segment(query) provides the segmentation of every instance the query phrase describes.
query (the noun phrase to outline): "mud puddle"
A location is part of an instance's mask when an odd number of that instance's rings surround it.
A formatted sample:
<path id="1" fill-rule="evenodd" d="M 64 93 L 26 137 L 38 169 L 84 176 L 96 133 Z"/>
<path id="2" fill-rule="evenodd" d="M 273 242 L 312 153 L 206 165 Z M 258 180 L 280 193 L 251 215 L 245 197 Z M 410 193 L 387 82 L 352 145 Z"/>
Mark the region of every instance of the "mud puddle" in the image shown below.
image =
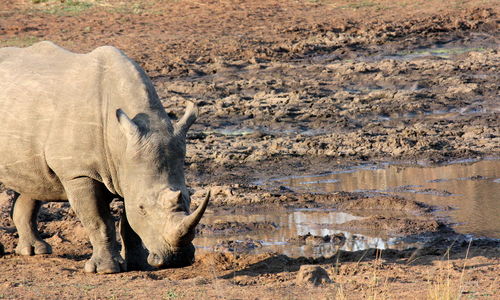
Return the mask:
<path id="1" fill-rule="evenodd" d="M 193 243 L 201 251 L 225 251 L 239 253 L 251 253 L 256 254 L 268 252 L 275 252 L 284 254 L 291 257 L 303 256 L 308 257 L 333 256 L 338 250 L 353 251 L 364 250 L 369 248 L 402 250 L 413 247 L 417 244 L 403 242 L 402 237 L 390 236 L 374 232 L 365 232 L 361 233 L 336 229 L 346 222 L 363 219 L 362 217 L 343 212 L 325 209 L 281 209 L 253 212 L 238 212 L 209 214 L 205 216 L 199 229 L 198 236 Z"/>
<path id="2" fill-rule="evenodd" d="M 455 224 L 454 228 L 457 232 L 481 237 L 500 238 L 500 160 L 495 159 L 472 162 L 468 161 L 454 163 L 436 167 L 408 166 L 403 166 L 391 164 L 381 165 L 365 165 L 318 175 L 296 176 L 275 179 L 259 183 L 265 186 L 282 186 L 297 192 L 329 193 L 338 191 L 361 192 L 376 195 L 385 194 L 396 195 L 438 207 L 437 214 L 441 217 L 451 218 L 451 222 Z"/>
<path id="3" fill-rule="evenodd" d="M 309 62 L 318 63 L 351 62 L 355 61 L 364 62 L 376 62 L 389 59 L 401 61 L 409 61 L 422 58 L 449 59 L 454 59 L 470 52 L 483 52 L 489 49 L 498 49 L 499 44 L 497 39 L 494 35 L 484 34 L 479 35 L 468 36 L 470 37 L 432 43 L 418 43 L 408 47 L 396 49 L 388 47 L 375 47 L 364 53 L 359 48 L 357 55 L 349 58 L 345 58 L 340 55 L 333 53 L 321 54 L 306 58 Z M 299 59 L 295 62 L 302 62 Z"/>
<path id="4" fill-rule="evenodd" d="M 391 54 L 379 54 L 367 57 L 361 60 L 368 61 L 378 61 L 386 59 L 391 59 L 407 61 L 427 57 L 435 57 L 445 59 L 449 59 L 459 55 L 468 53 L 469 52 L 482 52 L 487 50 L 483 47 L 453 47 L 437 45 L 433 47 L 423 48 L 419 48 L 412 50 L 406 50 Z"/>
<path id="5" fill-rule="evenodd" d="M 311 128 L 304 126 L 297 126 L 275 127 L 260 126 L 252 127 L 241 127 L 227 126 L 223 128 L 217 128 L 210 130 L 203 131 L 203 134 L 209 135 L 234 136 L 248 136 L 250 135 L 254 136 L 258 135 L 283 136 L 295 136 L 298 134 L 305 136 L 316 136 L 325 134 L 327 131 L 323 129 L 319 129 Z"/>

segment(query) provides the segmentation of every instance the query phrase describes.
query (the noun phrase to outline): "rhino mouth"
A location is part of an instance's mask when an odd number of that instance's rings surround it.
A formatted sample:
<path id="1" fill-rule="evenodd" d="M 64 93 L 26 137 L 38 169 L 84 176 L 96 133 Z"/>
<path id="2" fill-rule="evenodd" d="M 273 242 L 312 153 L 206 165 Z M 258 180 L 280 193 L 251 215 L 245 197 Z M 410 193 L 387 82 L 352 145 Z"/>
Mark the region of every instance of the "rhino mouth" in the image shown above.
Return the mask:
<path id="1" fill-rule="evenodd" d="M 166 237 L 163 241 L 163 247 L 158 248 L 152 247 L 155 250 L 151 250 L 146 244 L 146 248 L 149 248 L 149 254 L 147 260 L 148 264 L 154 267 L 161 268 L 178 268 L 192 265 L 194 262 L 195 247 L 192 243 L 194 236 L 195 228 L 199 222 L 205 211 L 210 197 L 210 191 L 208 191 L 206 197 L 196 210 L 191 215 L 183 216 L 181 221 L 174 231 L 166 235 L 174 239 L 175 243 L 169 242 Z M 178 247 L 173 247 L 172 244 L 180 246 Z"/>
<path id="2" fill-rule="evenodd" d="M 189 266 L 193 264 L 195 259 L 195 247 L 191 244 L 184 248 L 164 254 L 156 253 L 153 252 L 148 255 L 147 262 L 152 266 L 158 268 L 179 268 Z"/>

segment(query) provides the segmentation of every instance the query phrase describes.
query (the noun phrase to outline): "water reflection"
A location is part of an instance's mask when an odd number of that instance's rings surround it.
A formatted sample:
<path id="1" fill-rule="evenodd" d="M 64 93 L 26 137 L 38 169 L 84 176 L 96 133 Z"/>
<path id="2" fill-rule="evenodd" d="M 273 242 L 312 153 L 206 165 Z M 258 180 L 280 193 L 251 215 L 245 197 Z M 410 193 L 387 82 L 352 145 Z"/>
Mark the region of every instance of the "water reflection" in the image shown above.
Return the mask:
<path id="1" fill-rule="evenodd" d="M 297 209 L 295 210 L 279 210 L 245 214 L 207 215 L 203 220 L 203 224 L 222 224 L 236 221 L 243 224 L 254 222 L 273 222 L 279 226 L 274 230 L 252 230 L 242 234 L 229 235 L 216 233 L 199 236 L 194 240 L 194 244 L 200 249 L 206 251 L 221 250 L 219 246 L 226 241 L 233 241 L 244 244 L 254 240 L 258 243 L 251 243 L 241 252 L 257 253 L 270 252 L 278 252 L 293 257 L 304 256 L 313 257 L 334 255 L 338 249 L 349 251 L 356 251 L 370 248 L 387 249 L 405 249 L 415 245 L 403 244 L 398 237 L 381 236 L 366 234 L 360 234 L 343 230 L 335 230 L 335 225 L 342 224 L 349 221 L 363 218 L 346 213 L 329 210 L 309 209 Z M 313 243 L 304 242 L 300 243 L 295 242 L 299 236 L 305 236 L 309 234 L 315 236 L 331 236 L 342 234 L 345 240 L 341 245 L 329 242 Z M 254 248 L 255 244 L 260 245 Z"/>
<path id="2" fill-rule="evenodd" d="M 352 191 L 366 191 L 375 193 L 380 192 L 400 195 L 407 198 L 442 207 L 450 206 L 458 209 L 446 212 L 457 224 L 455 229 L 461 233 L 496 238 L 500 238 L 500 160 L 485 160 L 466 164 L 453 164 L 436 167 L 422 167 L 418 166 L 404 167 L 393 165 L 388 165 L 374 169 L 372 165 L 328 174 L 282 178 L 272 180 L 267 184 L 282 185 L 296 191 L 319 192 Z"/>

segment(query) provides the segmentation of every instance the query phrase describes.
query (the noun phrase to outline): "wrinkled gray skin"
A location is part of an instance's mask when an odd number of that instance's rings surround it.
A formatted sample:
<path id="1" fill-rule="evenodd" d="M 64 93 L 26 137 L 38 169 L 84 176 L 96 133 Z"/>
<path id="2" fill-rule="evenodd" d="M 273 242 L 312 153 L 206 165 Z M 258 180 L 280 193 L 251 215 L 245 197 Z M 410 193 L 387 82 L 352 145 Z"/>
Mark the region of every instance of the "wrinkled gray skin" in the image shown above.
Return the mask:
<path id="1" fill-rule="evenodd" d="M 151 82 L 142 69 L 114 47 L 100 47 L 87 54 L 74 54 L 48 42 L 41 42 L 24 49 L 10 47 L 0 49 L 0 182 L 20 194 L 13 207 L 13 219 L 19 234 L 19 241 L 15 251 L 20 255 L 46 254 L 51 252 L 51 247 L 40 238 L 36 223 L 37 213 L 42 201 L 68 201 L 88 232 L 93 248 L 93 255 L 85 265 L 85 272 L 111 273 L 143 267 L 146 262 L 155 267 L 177 267 L 189 265 L 194 261 L 194 230 L 205 210 L 209 195 L 196 211 L 189 215 L 190 197 L 185 185 L 184 168 L 186 132 L 197 117 L 197 109 L 190 102 L 184 116 L 175 125 L 170 121 Z M 115 229 L 109 205 L 114 197 L 124 198 L 126 216 L 122 216 L 120 227 L 123 243 L 122 258 L 117 250 Z"/>

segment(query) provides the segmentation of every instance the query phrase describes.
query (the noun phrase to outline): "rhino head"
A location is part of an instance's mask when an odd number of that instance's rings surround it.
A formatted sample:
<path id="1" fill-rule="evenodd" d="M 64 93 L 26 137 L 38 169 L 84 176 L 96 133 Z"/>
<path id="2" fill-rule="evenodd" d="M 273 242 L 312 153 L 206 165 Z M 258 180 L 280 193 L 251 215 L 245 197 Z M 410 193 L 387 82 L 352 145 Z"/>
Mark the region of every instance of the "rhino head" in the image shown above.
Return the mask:
<path id="1" fill-rule="evenodd" d="M 155 267 L 181 267 L 193 264 L 195 250 L 192 243 L 195 233 L 195 228 L 205 211 L 210 197 L 210 192 L 194 213 L 189 214 L 190 196 L 185 184 L 184 167 L 186 148 L 186 133 L 197 117 L 198 111 L 193 103 L 189 103 L 185 115 L 176 123 L 172 125 L 164 110 L 156 115 L 137 114 L 132 120 L 120 108 L 116 112 L 121 131 L 126 137 L 127 143 L 124 156 L 117 170 L 119 183 L 124 197 L 126 216 L 131 228 L 140 238 L 149 252 L 146 262 Z"/>

